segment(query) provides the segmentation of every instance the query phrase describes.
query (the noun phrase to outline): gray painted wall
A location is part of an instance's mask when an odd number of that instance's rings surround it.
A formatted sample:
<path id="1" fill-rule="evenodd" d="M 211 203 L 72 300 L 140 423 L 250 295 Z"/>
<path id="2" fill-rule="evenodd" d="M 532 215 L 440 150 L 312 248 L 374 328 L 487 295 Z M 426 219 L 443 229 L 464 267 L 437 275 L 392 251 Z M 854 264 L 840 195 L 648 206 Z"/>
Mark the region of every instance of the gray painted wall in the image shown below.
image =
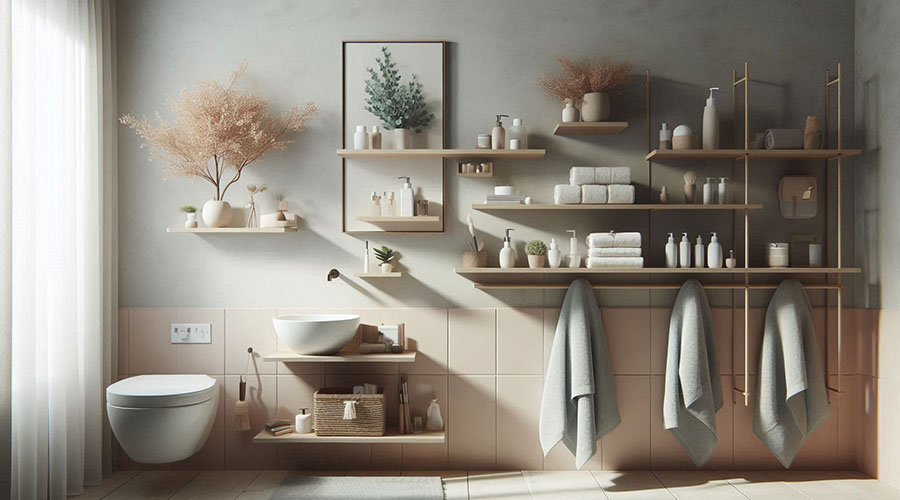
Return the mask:
<path id="1" fill-rule="evenodd" d="M 800 127 L 808 114 L 823 115 L 825 70 L 842 61 L 845 71 L 844 115 L 849 121 L 853 108 L 853 3 L 842 0 L 768 1 L 505 1 L 196 1 L 121 1 L 118 8 L 119 112 L 151 116 L 158 110 L 171 117 L 165 101 L 198 78 L 222 78 L 243 58 L 250 62 L 244 83 L 267 97 L 276 111 L 312 98 L 322 110 L 308 131 L 284 152 L 270 153 L 246 175 L 246 182 L 262 182 L 284 193 L 305 219 L 299 234 L 270 237 L 169 235 L 164 227 L 181 224 L 180 204 L 201 205 L 211 192 L 207 184 L 176 179 L 163 180 L 160 163 L 147 163 L 147 153 L 131 130 L 120 128 L 120 305 L 125 306 L 343 306 L 348 307 L 554 305 L 562 299 L 559 292 L 483 293 L 452 272 L 466 246 L 465 215 L 495 184 L 512 183 L 541 202 L 551 202 L 552 184 L 565 182 L 570 164 L 632 165 L 640 201 L 648 201 L 648 169 L 645 160 L 644 68 L 653 70 L 653 137 L 661 122 L 686 123 L 699 130 L 707 86 L 730 88 L 731 72 L 749 60 L 751 75 L 751 131 L 774 127 Z M 447 166 L 447 234 L 423 236 L 381 235 L 370 240 L 398 248 L 406 277 L 378 286 L 352 279 L 326 284 L 325 273 L 334 266 L 348 275 L 361 269 L 362 239 L 340 233 L 340 161 L 334 150 L 340 147 L 340 41 L 363 39 L 443 39 L 449 41 L 449 146 L 470 148 L 476 135 L 490 130 L 495 112 L 525 118 L 533 145 L 549 149 L 541 161 L 497 162 L 495 179 L 457 179 Z M 575 139 L 552 136 L 562 106 L 545 96 L 534 82 L 546 69 L 556 69 L 555 55 L 590 56 L 609 51 L 634 64 L 635 76 L 627 96 L 614 104 L 614 118 L 629 120 L 631 126 L 620 136 Z M 518 215 L 508 220 L 476 212 L 476 224 L 486 232 L 494 266 L 503 227 L 514 227 L 520 253 L 526 240 L 555 237 L 565 250 L 565 231 L 641 230 L 649 266 L 661 265 L 665 232 L 720 233 L 729 249 L 731 214 L 688 217 L 680 213 L 612 213 L 593 214 Z M 779 217 L 774 201 L 778 178 L 789 172 L 814 172 L 823 177 L 821 164 L 766 162 L 752 167 L 751 198 L 767 205 L 751 219 L 752 265 L 762 265 L 766 241 L 785 241 L 790 233 L 823 233 L 825 220 L 788 223 Z M 655 165 L 653 198 L 661 182 L 680 193 L 682 171 L 690 167 L 705 175 L 731 175 L 731 162 Z M 669 303 L 672 292 L 632 292 L 600 293 L 606 306 Z M 853 175 L 845 175 L 845 265 L 852 264 Z M 726 89 L 721 98 L 723 146 L 731 145 L 731 98 Z M 247 203 L 243 186 L 228 194 L 233 205 Z M 712 302 L 731 304 L 731 293 L 718 291 Z M 757 291 L 753 300 L 765 303 L 768 298 Z M 853 136 L 848 125 L 846 146 Z"/>

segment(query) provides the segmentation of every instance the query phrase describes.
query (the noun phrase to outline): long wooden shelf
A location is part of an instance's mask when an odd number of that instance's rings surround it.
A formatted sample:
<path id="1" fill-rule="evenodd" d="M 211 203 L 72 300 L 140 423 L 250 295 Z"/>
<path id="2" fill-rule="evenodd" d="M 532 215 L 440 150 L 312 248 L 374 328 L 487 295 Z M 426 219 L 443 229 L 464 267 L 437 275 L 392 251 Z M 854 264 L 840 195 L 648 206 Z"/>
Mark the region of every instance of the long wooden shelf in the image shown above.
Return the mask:
<path id="1" fill-rule="evenodd" d="M 669 210 L 731 210 L 760 209 L 764 206 L 760 204 L 715 204 L 711 205 L 695 204 L 618 204 L 586 205 L 524 204 L 472 204 L 472 210 L 487 211 L 573 211 L 596 210 L 648 210 L 652 211 Z"/>
<path id="2" fill-rule="evenodd" d="M 652 151 L 646 155 L 645 160 L 676 160 L 733 159 L 742 158 L 746 154 L 750 159 L 771 160 L 822 160 L 840 157 L 845 158 L 859 155 L 862 151 L 858 149 L 845 149 L 841 150 L 831 149 L 822 150 L 754 149 L 749 150 L 733 149 L 705 150 L 701 149 L 681 150 L 657 150 Z"/>
<path id="3" fill-rule="evenodd" d="M 318 436 L 314 433 L 304 434 L 291 433 L 278 436 L 273 436 L 264 430 L 258 433 L 253 439 L 253 443 L 267 444 L 312 443 L 368 443 L 391 444 L 440 444 L 445 442 L 445 431 L 430 431 L 417 434 L 400 434 L 394 429 L 389 429 L 384 436 L 367 437 L 361 436 Z"/>
<path id="4" fill-rule="evenodd" d="M 490 159 L 499 159 L 503 158 L 516 159 L 538 159 L 545 157 L 546 149 L 520 149 L 516 150 L 508 149 L 497 150 L 489 149 L 414 149 L 398 150 L 392 149 L 370 150 L 338 149 L 337 154 L 343 158 L 393 159 L 414 158 Z"/>
<path id="5" fill-rule="evenodd" d="M 209 234 L 272 234 L 293 233 L 297 232 L 297 228 L 287 227 L 257 227 L 253 228 L 239 227 L 224 227 L 220 228 L 200 227 L 196 228 L 170 227 L 165 230 L 169 233 L 186 233 Z"/>
<path id="6" fill-rule="evenodd" d="M 861 272 L 861 268 L 817 268 L 803 267 L 781 268 L 722 268 L 713 269 L 707 268 L 645 268 L 623 267 L 597 268 L 539 268 L 535 269 L 523 267 L 501 269 L 499 268 L 485 267 L 487 268 L 456 268 L 455 271 L 458 275 L 473 279 L 480 277 L 525 276 L 596 275 L 613 274 L 717 274 L 721 275 L 750 274 L 852 274 Z"/>
<path id="7" fill-rule="evenodd" d="M 361 216 L 356 218 L 358 221 L 376 224 L 399 223 L 431 223 L 440 221 L 440 216 L 395 216 L 393 217 L 389 216 L 385 217 L 377 216 Z"/>
<path id="8" fill-rule="evenodd" d="M 628 122 L 559 122 L 553 131 L 554 135 L 566 136 L 575 135 L 613 135 L 618 134 L 628 127 Z"/>
<path id="9" fill-rule="evenodd" d="M 365 279 L 391 278 L 398 278 L 402 277 L 402 272 L 397 271 L 388 273 L 382 272 L 358 273 L 354 273 L 354 277 Z"/>
<path id="10" fill-rule="evenodd" d="M 307 355 L 292 353 L 276 353 L 263 355 L 263 360 L 267 362 L 302 363 L 305 362 L 338 363 L 357 363 L 361 362 L 370 363 L 410 363 L 415 362 L 417 351 L 413 350 L 400 353 L 384 353 L 362 354 L 355 353 L 331 355 Z"/>

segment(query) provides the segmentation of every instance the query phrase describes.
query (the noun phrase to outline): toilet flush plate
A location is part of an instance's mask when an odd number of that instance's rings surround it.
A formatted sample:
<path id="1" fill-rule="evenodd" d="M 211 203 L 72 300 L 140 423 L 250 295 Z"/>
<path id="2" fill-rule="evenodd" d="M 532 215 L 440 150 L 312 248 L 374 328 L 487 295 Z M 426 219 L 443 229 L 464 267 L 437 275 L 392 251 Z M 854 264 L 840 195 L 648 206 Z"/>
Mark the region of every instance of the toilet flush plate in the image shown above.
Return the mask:
<path id="1" fill-rule="evenodd" d="M 211 324 L 199 324 L 173 323 L 171 326 L 171 339 L 170 343 L 177 344 L 211 343 Z"/>

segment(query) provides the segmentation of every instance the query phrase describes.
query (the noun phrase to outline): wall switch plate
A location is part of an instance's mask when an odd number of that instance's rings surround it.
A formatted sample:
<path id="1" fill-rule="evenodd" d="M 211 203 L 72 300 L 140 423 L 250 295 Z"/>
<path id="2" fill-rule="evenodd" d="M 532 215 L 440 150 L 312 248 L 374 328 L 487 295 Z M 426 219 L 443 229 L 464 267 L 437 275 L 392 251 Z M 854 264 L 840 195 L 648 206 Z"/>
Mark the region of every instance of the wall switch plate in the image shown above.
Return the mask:
<path id="1" fill-rule="evenodd" d="M 173 323 L 171 326 L 171 343 L 176 344 L 211 343 L 211 324 L 187 324 Z"/>

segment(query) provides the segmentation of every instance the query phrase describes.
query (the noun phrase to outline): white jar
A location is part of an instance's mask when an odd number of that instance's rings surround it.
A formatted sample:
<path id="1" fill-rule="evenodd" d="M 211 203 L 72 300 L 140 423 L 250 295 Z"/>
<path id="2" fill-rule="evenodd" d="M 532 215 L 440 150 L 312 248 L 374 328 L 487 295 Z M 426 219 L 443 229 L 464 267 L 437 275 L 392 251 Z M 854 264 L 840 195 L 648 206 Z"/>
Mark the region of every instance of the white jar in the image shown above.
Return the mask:
<path id="1" fill-rule="evenodd" d="M 766 251 L 767 266 L 771 268 L 782 267 L 789 267 L 789 243 L 780 243 L 774 242 L 768 244 Z"/>

